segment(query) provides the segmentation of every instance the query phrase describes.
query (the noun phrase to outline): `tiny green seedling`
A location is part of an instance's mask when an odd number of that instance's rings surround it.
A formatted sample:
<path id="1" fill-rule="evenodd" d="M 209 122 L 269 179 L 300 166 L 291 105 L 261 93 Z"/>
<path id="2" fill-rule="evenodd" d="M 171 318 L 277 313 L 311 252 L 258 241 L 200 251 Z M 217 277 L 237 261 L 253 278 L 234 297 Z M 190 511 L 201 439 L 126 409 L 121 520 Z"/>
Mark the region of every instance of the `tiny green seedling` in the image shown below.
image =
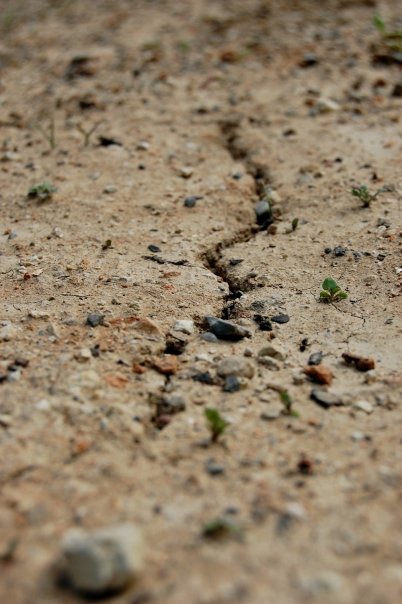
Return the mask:
<path id="1" fill-rule="evenodd" d="M 45 201 L 51 199 L 53 195 L 58 189 L 51 183 L 45 181 L 34 185 L 29 189 L 28 193 L 28 197 L 37 199 L 40 201 Z"/>
<path id="2" fill-rule="evenodd" d="M 207 421 L 207 424 L 211 434 L 211 442 L 217 442 L 220 436 L 222 435 L 229 425 L 229 424 L 220 414 L 216 409 L 211 408 L 207 408 L 203 411 Z"/>
<path id="3" fill-rule="evenodd" d="M 293 218 L 291 226 L 292 226 L 292 231 L 295 231 L 297 229 L 299 222 L 299 218 L 295 217 L 296 218 Z"/>
<path id="4" fill-rule="evenodd" d="M 348 296 L 346 292 L 342 290 L 334 279 L 330 278 L 326 278 L 322 284 L 322 289 L 320 293 L 320 301 L 331 303 L 336 302 L 340 300 L 346 299 Z"/>
<path id="5" fill-rule="evenodd" d="M 284 407 L 282 413 L 283 415 L 295 417 L 299 417 L 299 412 L 293 408 L 293 400 L 288 391 L 286 390 L 280 390 L 279 393 L 280 399 Z"/>
<path id="6" fill-rule="evenodd" d="M 371 193 L 365 185 L 361 185 L 358 187 L 354 187 L 351 191 L 352 195 L 360 199 L 362 203 L 364 208 L 370 207 L 372 201 L 376 200 L 379 194 L 383 193 L 386 189 L 383 187 L 379 189 L 375 192 Z"/>

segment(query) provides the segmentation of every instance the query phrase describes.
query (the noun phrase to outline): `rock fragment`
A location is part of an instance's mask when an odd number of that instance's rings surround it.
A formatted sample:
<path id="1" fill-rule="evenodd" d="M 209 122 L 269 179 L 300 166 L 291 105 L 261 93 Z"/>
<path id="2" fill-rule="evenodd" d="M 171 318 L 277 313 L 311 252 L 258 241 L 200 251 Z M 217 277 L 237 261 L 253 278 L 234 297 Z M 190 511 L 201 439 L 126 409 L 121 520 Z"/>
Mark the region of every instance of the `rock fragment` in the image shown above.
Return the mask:
<path id="1" fill-rule="evenodd" d="M 217 369 L 217 374 L 221 377 L 226 377 L 230 376 L 243 377 L 251 379 L 254 375 L 255 371 L 254 366 L 246 357 L 231 356 L 226 358 L 219 362 Z"/>
<path id="2" fill-rule="evenodd" d="M 103 324 L 104 320 L 104 315 L 103 315 L 99 313 L 91 313 L 87 316 L 86 323 L 86 324 L 93 328 Z"/>
<path id="3" fill-rule="evenodd" d="M 269 344 L 260 349 L 258 353 L 258 357 L 268 357 L 274 358 L 283 362 L 286 358 L 286 352 L 277 344 Z"/>
<path id="4" fill-rule="evenodd" d="M 313 388 L 309 397 L 313 400 L 318 404 L 324 408 L 329 408 L 333 406 L 338 406 L 343 405 L 342 399 L 338 396 L 334 394 L 323 389 L 317 388 Z"/>
<path id="5" fill-rule="evenodd" d="M 347 365 L 354 365 L 358 371 L 366 372 L 371 370 L 375 368 L 375 362 L 374 358 L 370 357 L 364 357 L 346 352 L 341 355 Z"/>
<path id="6" fill-rule="evenodd" d="M 176 320 L 172 327 L 173 331 L 178 331 L 190 335 L 194 332 L 194 321 L 190 320 L 186 320 L 182 319 L 184 320 Z"/>
<path id="7" fill-rule="evenodd" d="M 143 563 L 143 549 L 141 533 L 135 525 L 127 524 L 108 527 L 89 532 L 78 529 L 73 529 L 66 534 L 62 543 L 62 552 L 64 557 L 66 574 L 74 588 L 78 591 L 83 593 L 100 595 L 113 591 L 120 591 L 127 587 L 140 571 Z"/>
<path id="8" fill-rule="evenodd" d="M 217 338 L 227 340 L 238 340 L 246 337 L 250 337 L 250 332 L 245 328 L 232 322 L 210 316 L 205 317 L 205 321 L 207 325 L 210 330 Z"/>
<path id="9" fill-rule="evenodd" d="M 329 368 L 322 364 L 317 365 L 310 365 L 304 368 L 304 372 L 311 380 L 321 384 L 328 385 L 332 383 L 334 377 L 332 372 Z"/>

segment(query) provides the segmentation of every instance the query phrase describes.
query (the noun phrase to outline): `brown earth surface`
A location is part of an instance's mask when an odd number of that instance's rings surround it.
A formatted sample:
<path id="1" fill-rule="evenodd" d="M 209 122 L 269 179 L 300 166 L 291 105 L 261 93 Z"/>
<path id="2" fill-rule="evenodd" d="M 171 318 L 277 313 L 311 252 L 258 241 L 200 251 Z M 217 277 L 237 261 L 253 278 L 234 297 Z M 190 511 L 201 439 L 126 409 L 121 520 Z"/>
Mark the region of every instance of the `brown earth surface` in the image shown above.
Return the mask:
<path id="1" fill-rule="evenodd" d="M 117 604 L 295 604 L 395 604 L 402 601 L 402 320 L 402 50 L 373 25 L 373 16 L 380 14 L 390 30 L 402 31 L 399 0 L 293 0 L 191 0 L 1 1 L 0 6 L 0 304 L 0 567 L 0 601 L 9 604 L 67 604 L 86 600 L 60 578 L 62 536 L 74 526 L 89 529 L 129 522 L 142 528 L 146 550 L 143 572 L 129 588 L 107 600 Z M 251 336 L 234 342 L 205 340 L 205 317 L 224 317 L 248 329 Z M 217 443 L 211 443 L 203 410 L 215 407 L 230 424 Z M 318 300 L 324 278 L 335 278 L 349 296 L 326 305 Z M 225 381 L 221 360 L 239 356 L 248 376 Z M 274 210 L 268 231 L 257 226 L 255 206 L 265 196 Z M 31 187 L 46 181 L 58 189 L 46 199 L 26 195 Z M 341 356 L 345 353 L 373 359 L 376 367 L 364 372 Z M 366 209 L 351 190 L 362 185 L 379 194 Z M 194 320 L 192 335 L 172 329 L 177 320 Z M 311 353 L 322 352 L 322 366 L 304 373 Z M 326 409 L 310 397 L 316 388 L 335 403 Z M 207 536 L 204 527 L 219 517 L 224 529 Z M 86 320 L 93 313 L 101 323 L 92 328 Z M 271 318 L 286 315 L 290 320 L 279 324 Z"/>

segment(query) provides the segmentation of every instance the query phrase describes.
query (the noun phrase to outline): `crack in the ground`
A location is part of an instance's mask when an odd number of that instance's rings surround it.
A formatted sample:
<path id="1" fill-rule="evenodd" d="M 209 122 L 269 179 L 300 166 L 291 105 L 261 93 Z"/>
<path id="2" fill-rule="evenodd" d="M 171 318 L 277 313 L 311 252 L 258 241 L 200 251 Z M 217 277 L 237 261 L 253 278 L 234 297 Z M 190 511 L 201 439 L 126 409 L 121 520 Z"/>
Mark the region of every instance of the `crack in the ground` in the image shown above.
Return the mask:
<path id="1" fill-rule="evenodd" d="M 230 264 L 223 260 L 223 252 L 239 243 L 246 243 L 253 239 L 261 230 L 256 221 L 237 231 L 234 235 L 219 242 L 202 254 L 202 261 L 207 269 L 227 283 L 230 292 L 225 298 L 221 313 L 221 318 L 230 319 L 237 299 L 241 297 L 242 293 L 256 288 L 257 284 L 247 277 L 241 278 L 233 275 Z M 242 162 L 246 173 L 254 179 L 254 195 L 250 202 L 254 203 L 256 199 L 264 197 L 267 185 L 270 179 L 267 167 L 254 160 L 249 148 L 242 142 L 239 136 L 239 130 L 242 119 L 238 116 L 233 116 L 221 121 L 219 125 L 225 148 L 234 160 Z"/>

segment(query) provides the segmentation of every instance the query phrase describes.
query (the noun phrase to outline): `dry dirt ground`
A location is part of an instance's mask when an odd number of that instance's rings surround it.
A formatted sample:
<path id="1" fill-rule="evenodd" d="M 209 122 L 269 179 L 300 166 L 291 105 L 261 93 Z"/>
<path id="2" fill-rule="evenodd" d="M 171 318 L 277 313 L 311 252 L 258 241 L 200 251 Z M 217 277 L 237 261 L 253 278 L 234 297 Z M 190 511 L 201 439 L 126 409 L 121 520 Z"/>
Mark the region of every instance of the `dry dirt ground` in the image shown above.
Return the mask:
<path id="1" fill-rule="evenodd" d="M 75 526 L 91 529 L 129 521 L 141 527 L 146 545 L 144 569 L 135 583 L 109 600 L 117 604 L 325 603 L 348 604 L 395 604 L 402 601 L 402 456 L 401 423 L 402 150 L 401 47 L 373 27 L 373 16 L 380 13 L 388 30 L 402 30 L 400 1 L 153 0 L 45 1 L 0 1 L 0 269 L 0 447 L 1 602 L 12 604 L 67 604 L 84 601 L 59 575 L 60 543 L 66 531 Z M 250 330 L 250 337 L 234 342 L 203 340 L 205 315 L 227 318 Z M 331 385 L 317 386 L 302 372 L 311 354 L 320 352 L 334 378 Z M 222 359 L 240 356 L 255 376 L 226 382 L 216 374 Z M 215 408 L 231 423 L 219 442 L 211 444 L 204 414 L 206 407 Z M 349 297 L 328 305 L 318 301 L 321 283 L 328 276 L 337 280 Z M 258 229 L 254 206 L 265 195 L 273 206 L 274 220 L 268 231 Z M 374 358 L 376 368 L 364 373 L 343 361 L 344 352 Z M 365 184 L 371 192 L 384 189 L 366 209 L 350 190 Z M 30 187 L 46 181 L 58 188 L 48 200 L 26 195 Z M 337 404 L 326 409 L 310 398 L 313 387 L 328 391 Z M 171 331 L 176 320 L 194 320 L 192 335 Z M 218 517 L 222 530 L 205 534 L 205 526 Z M 92 327 L 86 323 L 89 314 L 102 315 L 101 324 Z M 277 350 L 277 358 L 258 355 L 269 344 Z M 270 321 L 278 314 L 290 317 L 285 324 Z"/>

